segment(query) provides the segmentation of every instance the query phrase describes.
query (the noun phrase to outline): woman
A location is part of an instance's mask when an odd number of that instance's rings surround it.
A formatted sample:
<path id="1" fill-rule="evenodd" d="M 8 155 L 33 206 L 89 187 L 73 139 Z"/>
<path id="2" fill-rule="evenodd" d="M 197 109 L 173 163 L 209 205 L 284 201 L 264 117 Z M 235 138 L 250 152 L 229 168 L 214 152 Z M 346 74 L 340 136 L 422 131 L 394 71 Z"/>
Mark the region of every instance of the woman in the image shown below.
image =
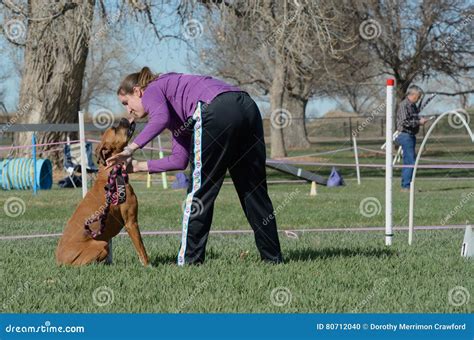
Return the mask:
<path id="1" fill-rule="evenodd" d="M 203 263 L 205 256 L 205 248 L 212 220 L 214 203 L 228 168 L 237 191 L 244 212 L 254 231 L 256 243 L 262 260 L 277 263 L 281 262 L 282 258 L 276 224 L 273 214 L 273 207 L 267 191 L 265 163 L 266 154 L 261 116 L 258 108 L 249 95 L 238 88 L 207 76 L 172 73 L 155 75 L 145 66 L 140 72 L 128 75 L 121 83 L 117 92 L 119 99 L 133 119 L 148 117 L 148 122 L 143 130 L 123 152 L 108 159 L 107 164 L 111 166 L 119 162 L 130 162 L 133 152 L 147 144 L 166 128 L 172 131 L 172 154 L 166 158 L 144 162 L 132 161 L 134 172 L 140 171 L 154 173 L 172 170 L 184 170 L 189 160 L 191 167 L 191 180 L 188 189 L 182 224 L 182 236 L 178 259 L 178 265 Z"/>

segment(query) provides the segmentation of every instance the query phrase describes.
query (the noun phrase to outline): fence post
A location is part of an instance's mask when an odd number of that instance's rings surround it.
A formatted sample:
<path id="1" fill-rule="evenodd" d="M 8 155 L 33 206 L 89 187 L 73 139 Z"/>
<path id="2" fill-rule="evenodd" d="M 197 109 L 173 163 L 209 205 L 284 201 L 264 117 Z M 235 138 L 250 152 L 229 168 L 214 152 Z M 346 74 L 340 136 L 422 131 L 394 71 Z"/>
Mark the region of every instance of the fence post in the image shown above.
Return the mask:
<path id="1" fill-rule="evenodd" d="M 34 175 L 33 182 L 33 194 L 36 195 L 37 193 L 37 188 L 38 184 L 37 182 L 37 178 L 36 151 L 36 135 L 34 132 L 32 135 L 32 148 L 33 168 L 33 177 Z"/>
<path id="2" fill-rule="evenodd" d="M 387 79 L 386 88 L 386 144 L 385 153 L 386 151 L 385 164 L 385 244 L 388 246 L 392 245 L 393 231 L 392 225 L 393 221 L 392 216 L 392 191 L 393 169 L 392 161 L 393 143 L 393 95 L 395 82 L 394 79 Z"/>
<path id="3" fill-rule="evenodd" d="M 355 160 L 356 166 L 356 172 L 358 185 L 362 184 L 361 183 L 360 175 L 360 171 L 359 162 L 357 144 L 356 137 L 354 134 L 352 138 L 353 142 L 353 147 Z"/>
<path id="4" fill-rule="evenodd" d="M 349 139 L 351 138 L 352 134 L 352 120 L 350 116 L 349 118 Z"/>
<path id="5" fill-rule="evenodd" d="M 82 193 L 83 197 L 85 197 L 87 193 L 87 177 L 86 160 L 87 160 L 85 144 L 84 117 L 84 113 L 81 111 L 78 112 L 79 128 L 80 151 L 81 155 L 81 169 Z"/>
<path id="6" fill-rule="evenodd" d="M 163 188 L 166 189 L 168 188 L 167 179 L 167 177 L 166 172 L 162 172 L 162 176 Z M 162 149 L 161 139 L 159 135 L 158 135 L 159 153 L 159 158 L 162 159 L 164 157 Z"/>

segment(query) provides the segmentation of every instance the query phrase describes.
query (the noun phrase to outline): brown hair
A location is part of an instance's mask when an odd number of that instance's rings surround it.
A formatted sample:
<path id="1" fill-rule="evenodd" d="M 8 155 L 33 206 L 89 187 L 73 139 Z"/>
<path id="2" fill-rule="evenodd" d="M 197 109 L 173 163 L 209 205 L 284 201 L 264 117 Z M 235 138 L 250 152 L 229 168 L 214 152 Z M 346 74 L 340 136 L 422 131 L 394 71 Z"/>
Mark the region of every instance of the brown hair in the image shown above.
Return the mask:
<path id="1" fill-rule="evenodd" d="M 139 71 L 141 72 L 132 73 L 128 75 L 123 79 L 118 88 L 117 94 L 129 94 L 133 93 L 133 88 L 138 86 L 143 90 L 154 80 L 159 77 L 159 74 L 154 74 L 150 69 L 150 68 L 145 66 Z"/>

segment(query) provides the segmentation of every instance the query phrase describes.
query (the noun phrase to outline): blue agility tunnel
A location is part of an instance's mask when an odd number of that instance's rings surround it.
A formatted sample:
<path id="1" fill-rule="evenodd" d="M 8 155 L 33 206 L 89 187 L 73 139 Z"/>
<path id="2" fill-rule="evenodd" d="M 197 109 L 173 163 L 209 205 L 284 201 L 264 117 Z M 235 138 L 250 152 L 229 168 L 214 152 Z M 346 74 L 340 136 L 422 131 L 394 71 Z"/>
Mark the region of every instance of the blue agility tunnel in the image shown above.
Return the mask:
<path id="1" fill-rule="evenodd" d="M 20 190 L 32 189 L 34 184 L 34 160 L 31 158 L 13 158 L 9 159 L 0 160 L 0 185 L 3 190 L 11 190 L 15 189 Z M 37 188 L 43 190 L 51 189 L 53 181 L 52 163 L 47 159 L 36 159 L 36 170 Z"/>

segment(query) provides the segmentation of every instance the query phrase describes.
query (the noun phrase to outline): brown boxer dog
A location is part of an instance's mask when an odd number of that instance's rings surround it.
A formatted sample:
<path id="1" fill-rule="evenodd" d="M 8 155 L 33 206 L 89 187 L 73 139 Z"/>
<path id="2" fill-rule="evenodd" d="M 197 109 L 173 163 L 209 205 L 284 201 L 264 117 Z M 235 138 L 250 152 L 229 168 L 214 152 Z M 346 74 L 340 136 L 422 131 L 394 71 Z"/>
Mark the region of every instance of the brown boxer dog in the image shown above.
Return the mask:
<path id="1" fill-rule="evenodd" d="M 71 218 L 70 218 L 60 239 L 56 251 L 56 260 L 58 264 L 76 265 L 78 266 L 106 260 L 109 253 L 108 242 L 121 231 L 124 226 L 133 243 L 141 263 L 145 266 L 149 264 L 148 257 L 141 236 L 137 220 L 138 208 L 137 198 L 131 185 L 127 182 L 121 192 L 125 194 L 122 202 L 117 205 L 110 204 L 105 217 L 104 213 L 106 206 L 106 193 L 104 189 L 109 183 L 112 169 L 106 169 L 106 159 L 122 151 L 129 141 L 135 129 L 135 124 L 130 122 L 126 119 L 122 119 L 117 127 L 112 127 L 106 130 L 102 137 L 101 143 L 96 147 L 96 154 L 99 164 L 99 171 L 93 186 L 77 207 Z M 99 216 L 103 217 L 103 231 L 101 227 Z M 85 228 L 86 221 L 90 224 Z"/>

